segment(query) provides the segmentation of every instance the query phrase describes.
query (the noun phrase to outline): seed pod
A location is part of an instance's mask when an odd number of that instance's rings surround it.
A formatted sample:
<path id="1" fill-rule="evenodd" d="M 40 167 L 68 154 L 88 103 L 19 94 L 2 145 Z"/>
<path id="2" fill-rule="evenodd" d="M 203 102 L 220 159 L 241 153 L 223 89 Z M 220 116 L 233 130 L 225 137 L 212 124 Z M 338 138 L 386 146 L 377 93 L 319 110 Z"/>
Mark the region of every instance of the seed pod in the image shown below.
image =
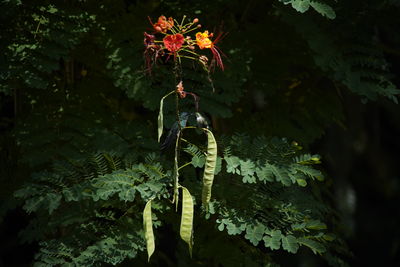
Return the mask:
<path id="1" fill-rule="evenodd" d="M 217 156 L 217 146 L 216 141 L 211 131 L 205 128 L 202 129 L 207 132 L 208 139 L 207 154 L 204 172 L 203 177 L 202 200 L 202 204 L 206 209 L 208 208 L 208 204 L 211 198 L 211 191 L 214 178 Z"/>
<path id="2" fill-rule="evenodd" d="M 182 213 L 181 217 L 180 234 L 181 238 L 188 244 L 189 248 L 190 256 L 192 256 L 193 238 L 193 222 L 194 206 L 192 197 L 190 193 L 185 187 L 181 187 L 182 189 Z"/>
<path id="3" fill-rule="evenodd" d="M 151 201 L 153 200 L 149 200 L 146 204 L 143 213 L 143 219 L 144 233 L 146 241 L 146 244 L 148 256 L 148 262 L 155 250 L 155 243 L 153 229 L 152 224 L 152 220 Z"/>

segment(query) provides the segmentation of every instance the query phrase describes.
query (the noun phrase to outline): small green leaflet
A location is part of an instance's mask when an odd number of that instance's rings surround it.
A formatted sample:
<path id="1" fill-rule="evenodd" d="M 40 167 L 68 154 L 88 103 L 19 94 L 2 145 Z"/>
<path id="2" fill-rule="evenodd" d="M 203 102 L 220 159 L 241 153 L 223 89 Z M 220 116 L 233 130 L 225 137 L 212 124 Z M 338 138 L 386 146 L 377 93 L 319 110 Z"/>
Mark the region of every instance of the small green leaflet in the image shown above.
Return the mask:
<path id="1" fill-rule="evenodd" d="M 295 237 L 291 235 L 287 235 L 289 236 L 282 236 L 282 247 L 287 251 L 292 253 L 296 253 L 299 247 L 299 246 Z"/>
<path id="2" fill-rule="evenodd" d="M 265 235 L 263 239 L 265 243 L 265 246 L 271 248 L 271 250 L 276 250 L 280 248 L 281 244 L 281 239 L 282 235 L 280 230 L 273 230 L 275 231 L 271 231 L 270 236 L 266 235 Z"/>
<path id="3" fill-rule="evenodd" d="M 326 252 L 326 250 L 325 246 L 318 242 L 310 239 L 304 238 L 298 238 L 297 240 L 299 244 L 304 245 L 310 248 L 314 253 L 315 254 L 321 254 L 325 252 Z"/>
<path id="4" fill-rule="evenodd" d="M 314 230 L 323 230 L 327 229 L 327 228 L 326 224 L 321 222 L 322 221 L 316 220 L 311 220 L 313 221 L 308 221 L 305 226 L 306 228 Z"/>
<path id="5" fill-rule="evenodd" d="M 307 184 L 306 180 L 302 179 L 297 179 L 296 181 L 299 186 L 303 187 L 307 186 Z"/>
<path id="6" fill-rule="evenodd" d="M 244 231 L 245 231 L 247 226 L 245 222 L 240 219 L 236 222 L 232 222 L 232 220 L 230 219 L 219 219 L 218 218 L 217 223 L 220 223 L 217 230 L 222 231 L 226 228 L 227 231 L 229 235 L 236 235 L 240 234 Z M 249 239 L 250 241 L 250 238 L 246 238 Z"/>
<path id="7" fill-rule="evenodd" d="M 265 181 L 272 182 L 274 181 L 274 176 L 272 171 L 270 167 L 269 169 L 269 165 L 268 163 L 266 164 L 256 168 L 256 173 L 259 180 L 262 181 L 267 182 Z"/>
<path id="8" fill-rule="evenodd" d="M 154 253 L 155 249 L 155 242 L 152 224 L 152 220 L 151 201 L 153 200 L 149 200 L 146 204 L 143 213 L 143 221 L 146 244 L 148 256 L 148 261 L 149 261 L 152 254 Z"/>
<path id="9" fill-rule="evenodd" d="M 240 167 L 240 159 L 238 157 L 234 156 L 229 156 L 231 157 L 226 157 L 224 158 L 227 164 L 227 172 L 230 173 L 236 174 L 240 174 L 239 165 Z"/>
<path id="10" fill-rule="evenodd" d="M 261 224 L 258 224 L 254 226 L 248 226 L 246 230 L 246 233 L 245 238 L 249 240 L 255 246 L 257 246 L 259 242 L 260 241 L 261 241 L 264 235 L 265 230 L 266 230 L 265 226 Z"/>
<path id="11" fill-rule="evenodd" d="M 309 8 L 310 4 L 310 0 L 292 0 L 291 3 L 292 7 L 297 11 L 301 13 L 302 13 L 306 12 Z"/>
<path id="12" fill-rule="evenodd" d="M 240 161 L 241 175 L 243 176 L 243 180 L 242 178 L 243 183 L 254 183 L 256 182 L 256 178 L 254 177 L 255 169 L 255 164 L 250 160 L 245 160 L 247 161 L 241 160 Z"/>
<path id="13" fill-rule="evenodd" d="M 319 13 L 324 16 L 325 16 L 330 19 L 335 19 L 336 17 L 335 11 L 329 6 L 323 3 L 312 1 L 314 2 L 310 2 L 310 5 Z"/>
<path id="14" fill-rule="evenodd" d="M 277 166 L 271 164 L 265 163 L 268 164 L 270 169 L 273 174 L 278 182 L 280 182 L 286 186 L 290 186 L 292 182 L 286 171 L 286 170 L 283 169 Z"/>
<path id="15" fill-rule="evenodd" d="M 332 241 L 336 239 L 336 238 L 334 234 L 330 234 L 328 233 L 329 234 L 325 234 L 321 237 L 325 240 L 328 241 Z"/>
<path id="16" fill-rule="evenodd" d="M 192 256 L 193 238 L 193 226 L 194 206 L 192 197 L 190 193 L 185 187 L 181 187 L 182 189 L 182 213 L 181 217 L 180 234 L 181 238 L 188 244 L 189 248 L 190 256 Z"/>
<path id="17" fill-rule="evenodd" d="M 284 3 L 285 4 L 291 4 L 292 7 L 297 11 L 301 13 L 304 13 L 309 10 L 310 6 L 317 12 L 321 15 L 326 17 L 330 19 L 335 19 L 336 17 L 335 11 L 334 11 L 332 7 L 324 3 L 318 2 L 320 1 L 306 0 L 279 0 L 279 1 Z"/>
<path id="18" fill-rule="evenodd" d="M 202 168 L 204 166 L 205 162 L 205 157 L 200 157 L 196 155 L 194 156 L 193 157 L 191 162 L 192 164 L 195 168 Z"/>

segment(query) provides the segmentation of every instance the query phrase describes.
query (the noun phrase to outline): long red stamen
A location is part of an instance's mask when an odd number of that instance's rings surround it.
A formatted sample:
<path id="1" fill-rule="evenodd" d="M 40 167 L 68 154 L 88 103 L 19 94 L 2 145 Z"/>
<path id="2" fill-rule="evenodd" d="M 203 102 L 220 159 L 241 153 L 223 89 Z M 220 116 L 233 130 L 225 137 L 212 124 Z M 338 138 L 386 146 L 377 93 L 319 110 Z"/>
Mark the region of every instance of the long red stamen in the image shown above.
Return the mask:
<path id="1" fill-rule="evenodd" d="M 219 32 L 216 38 L 214 39 L 213 44 L 215 44 L 222 40 L 223 39 L 229 34 L 227 33 L 225 33 Z"/>
<path id="2" fill-rule="evenodd" d="M 224 66 L 222 60 L 222 59 L 219 52 L 217 47 L 214 45 L 215 46 L 211 47 L 211 51 L 217 63 L 217 66 L 221 68 L 222 71 L 224 71 Z"/>
<path id="3" fill-rule="evenodd" d="M 151 25 L 153 26 L 154 25 L 149 15 L 148 18 L 148 19 Z"/>

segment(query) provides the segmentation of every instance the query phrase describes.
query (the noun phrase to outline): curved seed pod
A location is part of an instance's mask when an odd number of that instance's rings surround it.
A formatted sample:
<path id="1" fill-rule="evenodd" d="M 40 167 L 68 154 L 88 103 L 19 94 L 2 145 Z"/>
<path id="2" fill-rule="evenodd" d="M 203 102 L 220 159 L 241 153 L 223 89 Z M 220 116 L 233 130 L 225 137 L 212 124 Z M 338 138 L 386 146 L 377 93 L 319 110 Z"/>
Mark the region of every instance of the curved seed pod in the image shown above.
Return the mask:
<path id="1" fill-rule="evenodd" d="M 173 91 L 169 93 L 168 94 L 161 98 L 160 103 L 160 108 L 158 118 L 158 142 L 160 142 L 160 139 L 162 135 L 163 131 L 163 105 L 164 99 L 170 95 L 171 94 L 175 92 L 176 91 Z"/>
<path id="2" fill-rule="evenodd" d="M 207 209 L 209 201 L 210 201 L 211 197 L 211 190 L 213 182 L 216 164 L 217 156 L 217 146 L 216 141 L 211 131 L 205 128 L 202 129 L 207 132 L 208 139 L 207 154 L 204 172 L 203 177 L 202 200 L 202 205 Z"/>
<path id="3" fill-rule="evenodd" d="M 158 118 L 158 142 L 160 142 L 160 139 L 162 135 L 163 131 L 163 103 L 166 96 L 165 95 L 162 99 L 161 97 L 160 104 L 160 108 Z"/>
<path id="4" fill-rule="evenodd" d="M 152 254 L 154 253 L 155 249 L 155 242 L 152 224 L 152 220 L 151 201 L 153 200 L 149 200 L 146 204 L 143 213 L 143 219 L 144 231 L 148 256 L 148 261 L 149 261 Z"/>
<path id="5" fill-rule="evenodd" d="M 181 187 L 182 189 L 182 213 L 181 217 L 180 234 L 181 238 L 189 245 L 189 248 L 190 256 L 192 256 L 193 238 L 193 224 L 194 206 L 192 197 L 190 193 L 185 187 Z"/>

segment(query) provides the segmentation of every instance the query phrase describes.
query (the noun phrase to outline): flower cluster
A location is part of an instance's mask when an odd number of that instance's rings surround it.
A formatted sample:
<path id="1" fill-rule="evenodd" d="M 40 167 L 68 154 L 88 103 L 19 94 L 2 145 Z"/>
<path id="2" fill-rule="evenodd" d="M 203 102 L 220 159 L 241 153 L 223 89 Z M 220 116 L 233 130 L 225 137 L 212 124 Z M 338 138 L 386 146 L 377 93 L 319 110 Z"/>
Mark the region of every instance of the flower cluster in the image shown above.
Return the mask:
<path id="1" fill-rule="evenodd" d="M 183 17 L 180 23 L 171 17 L 160 16 L 155 24 L 149 19 L 153 29 L 153 33 L 151 34 L 144 32 L 145 57 L 147 70 L 150 72 L 153 64 L 154 64 L 160 56 L 167 56 L 167 60 L 171 56 L 173 56 L 174 60 L 184 58 L 194 60 L 198 62 L 208 70 L 215 63 L 224 71 L 224 67 L 221 56 L 221 52 L 215 44 L 220 39 L 221 35 L 220 35 L 212 41 L 213 33 L 209 33 L 207 30 L 203 32 L 199 31 L 201 27 L 197 18 L 186 23 L 186 16 Z M 209 61 L 207 55 L 199 54 L 196 50 L 197 46 L 200 50 L 209 49 L 213 56 L 210 66 L 208 64 Z M 198 31 L 195 35 L 195 40 L 189 34 L 197 29 Z M 156 37 L 161 34 L 163 36 L 162 40 L 158 40 Z"/>

